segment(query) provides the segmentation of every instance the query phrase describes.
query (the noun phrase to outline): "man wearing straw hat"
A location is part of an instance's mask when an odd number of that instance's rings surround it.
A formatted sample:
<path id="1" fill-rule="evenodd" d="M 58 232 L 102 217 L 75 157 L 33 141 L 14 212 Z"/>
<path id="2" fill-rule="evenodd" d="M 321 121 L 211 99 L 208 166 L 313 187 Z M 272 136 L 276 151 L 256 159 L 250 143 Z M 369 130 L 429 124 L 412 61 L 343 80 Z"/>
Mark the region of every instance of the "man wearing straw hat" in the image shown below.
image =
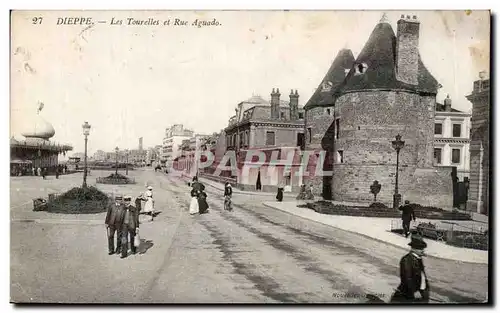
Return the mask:
<path id="1" fill-rule="evenodd" d="M 139 225 L 139 215 L 136 207 L 132 205 L 132 196 L 125 196 L 124 199 L 125 204 L 124 209 L 124 216 L 122 232 L 121 245 L 121 258 L 125 258 L 128 253 L 128 243 L 130 242 L 131 248 L 131 253 L 136 254 L 137 247 L 135 245 L 135 237 L 138 231 Z M 130 236 L 130 241 L 128 240 Z"/>

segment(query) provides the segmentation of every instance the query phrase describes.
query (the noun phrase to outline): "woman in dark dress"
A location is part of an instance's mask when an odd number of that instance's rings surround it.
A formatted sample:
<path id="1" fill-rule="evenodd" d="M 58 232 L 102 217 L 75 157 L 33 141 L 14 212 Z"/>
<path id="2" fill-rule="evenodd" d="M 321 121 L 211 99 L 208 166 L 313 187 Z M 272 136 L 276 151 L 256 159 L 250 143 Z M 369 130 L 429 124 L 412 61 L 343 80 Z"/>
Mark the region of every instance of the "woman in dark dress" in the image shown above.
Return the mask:
<path id="1" fill-rule="evenodd" d="M 232 211 L 232 203 L 231 199 L 232 193 L 232 187 L 228 181 L 225 186 L 224 193 L 224 210 Z"/>
<path id="2" fill-rule="evenodd" d="M 277 195 L 276 197 L 277 201 L 282 202 L 283 198 L 284 186 L 281 184 L 278 185 Z"/>
<path id="3" fill-rule="evenodd" d="M 198 198 L 199 214 L 203 214 L 208 212 L 208 210 L 209 206 L 207 200 L 206 202 L 207 196 L 207 195 L 204 191 L 200 191 L 198 194 Z"/>

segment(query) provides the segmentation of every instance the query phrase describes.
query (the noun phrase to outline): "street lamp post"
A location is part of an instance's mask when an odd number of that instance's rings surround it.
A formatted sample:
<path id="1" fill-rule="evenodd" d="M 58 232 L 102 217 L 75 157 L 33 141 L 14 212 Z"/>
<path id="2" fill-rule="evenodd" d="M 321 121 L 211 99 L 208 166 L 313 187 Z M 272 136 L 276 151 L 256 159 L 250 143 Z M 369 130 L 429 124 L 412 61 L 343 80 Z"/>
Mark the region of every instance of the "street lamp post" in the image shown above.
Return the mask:
<path id="1" fill-rule="evenodd" d="M 115 149 L 116 155 L 116 159 L 115 170 L 115 174 L 118 175 L 118 155 L 119 149 L 117 146 Z"/>
<path id="2" fill-rule="evenodd" d="M 124 152 L 126 152 L 126 175 L 128 175 L 128 157 L 129 153 L 128 149 Z"/>
<path id="3" fill-rule="evenodd" d="M 84 172 L 82 188 L 86 188 L 87 186 L 87 147 L 88 137 L 90 130 L 91 127 L 89 123 L 88 125 L 88 122 L 84 122 L 84 123 L 82 126 L 84 136 L 85 140 L 84 160 Z"/>
<path id="4" fill-rule="evenodd" d="M 401 196 L 399 193 L 398 187 L 399 159 L 400 150 L 404 147 L 405 141 L 401 141 L 401 135 L 398 134 L 396 137 L 396 140 L 392 141 L 392 145 L 394 149 L 395 149 L 397 153 L 396 172 L 395 189 L 393 199 L 393 208 L 396 209 L 398 208 L 401 201 Z"/>

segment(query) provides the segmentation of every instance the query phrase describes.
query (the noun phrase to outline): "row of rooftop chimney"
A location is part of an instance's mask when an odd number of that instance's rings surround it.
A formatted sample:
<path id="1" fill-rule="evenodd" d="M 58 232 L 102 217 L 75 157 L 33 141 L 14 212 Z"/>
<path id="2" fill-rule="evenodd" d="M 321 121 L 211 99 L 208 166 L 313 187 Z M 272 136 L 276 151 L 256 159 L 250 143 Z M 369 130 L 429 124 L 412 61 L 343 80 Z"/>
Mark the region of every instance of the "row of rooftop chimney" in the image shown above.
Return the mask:
<path id="1" fill-rule="evenodd" d="M 281 119 L 280 112 L 280 98 L 281 94 L 280 93 L 279 88 L 273 88 L 271 94 L 271 119 Z M 295 91 L 292 89 L 289 96 L 290 101 L 289 102 L 290 114 L 289 119 L 292 121 L 299 119 L 299 109 L 298 102 L 299 94 L 297 88 Z"/>

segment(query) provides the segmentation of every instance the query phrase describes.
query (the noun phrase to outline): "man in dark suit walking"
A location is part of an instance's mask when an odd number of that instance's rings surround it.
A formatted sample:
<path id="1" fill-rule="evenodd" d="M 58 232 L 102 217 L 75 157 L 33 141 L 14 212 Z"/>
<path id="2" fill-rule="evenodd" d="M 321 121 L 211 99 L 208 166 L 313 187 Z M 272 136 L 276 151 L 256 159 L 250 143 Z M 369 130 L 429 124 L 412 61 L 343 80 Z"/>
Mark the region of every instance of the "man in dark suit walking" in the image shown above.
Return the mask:
<path id="1" fill-rule="evenodd" d="M 413 235 L 409 244 L 411 247 L 411 251 L 400 260 L 400 276 L 401 282 L 391 299 L 390 303 L 429 303 L 430 289 L 428 280 L 425 272 L 425 268 L 421 257 L 424 256 L 424 249 L 428 246 L 419 235 Z"/>
<path id="2" fill-rule="evenodd" d="M 125 203 L 124 210 L 124 216 L 122 232 L 122 241 L 121 254 L 121 258 L 125 258 L 128 253 L 128 240 L 130 235 L 130 240 L 131 250 L 133 254 L 136 254 L 137 249 L 134 245 L 134 240 L 138 230 L 139 226 L 139 213 L 136 207 L 132 205 L 132 199 L 129 195 L 123 198 Z"/>
<path id="3" fill-rule="evenodd" d="M 107 230 L 108 240 L 108 245 L 109 255 L 112 255 L 113 253 L 120 254 L 120 244 L 124 214 L 124 210 L 121 196 L 115 196 L 115 203 L 111 204 L 108 208 L 105 221 L 106 226 Z M 114 236 L 116 231 L 117 235 L 117 241 L 116 250 L 115 252 Z"/>
<path id="4" fill-rule="evenodd" d="M 408 200 L 405 200 L 405 205 L 400 207 L 399 210 L 402 211 L 402 215 L 403 229 L 405 236 L 406 237 L 408 237 L 410 233 L 410 226 L 411 220 L 416 221 L 416 219 L 413 207 Z"/>

